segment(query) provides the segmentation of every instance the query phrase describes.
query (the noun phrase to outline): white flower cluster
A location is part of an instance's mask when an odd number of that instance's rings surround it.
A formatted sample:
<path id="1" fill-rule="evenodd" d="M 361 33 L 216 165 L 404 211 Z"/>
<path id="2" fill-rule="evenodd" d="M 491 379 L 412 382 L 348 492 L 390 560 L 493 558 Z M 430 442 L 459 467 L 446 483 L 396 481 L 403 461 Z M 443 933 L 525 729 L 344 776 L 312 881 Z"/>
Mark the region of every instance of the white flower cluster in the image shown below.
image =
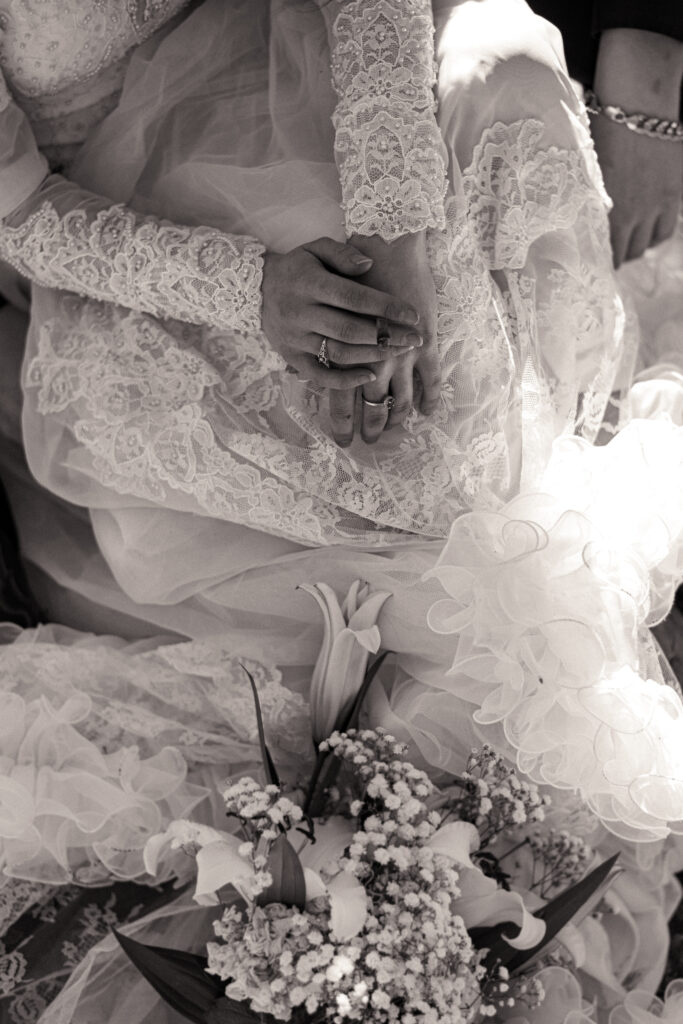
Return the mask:
<path id="1" fill-rule="evenodd" d="M 482 1004 L 483 957 L 474 946 L 462 918 L 451 909 L 460 894 L 458 868 L 454 861 L 426 845 L 440 825 L 440 815 L 425 806 L 435 789 L 426 775 L 404 760 L 404 748 L 381 730 L 335 734 L 323 745 L 349 766 L 362 792 L 351 808 L 359 826 L 337 859 L 337 870 L 361 880 L 368 898 L 368 911 L 359 934 L 342 942 L 334 932 L 327 895 L 309 901 L 303 911 L 278 904 L 227 908 L 215 928 L 218 941 L 208 945 L 209 969 L 226 982 L 226 995 L 281 1020 L 319 1019 L 341 1024 L 370 1018 L 379 1024 L 401 1020 L 402 1024 L 464 1024 L 493 1015 L 494 1007 Z M 271 786 L 263 790 L 250 780 L 241 780 L 226 791 L 226 803 L 240 819 L 272 832 L 298 818 L 296 813 Z"/>
<path id="2" fill-rule="evenodd" d="M 235 817 L 239 820 L 250 840 L 257 838 L 266 843 L 273 841 L 279 835 L 288 831 L 303 819 L 303 811 L 293 800 L 282 794 L 280 787 L 276 785 L 268 785 L 263 787 L 251 777 L 244 777 L 229 785 L 222 793 L 228 816 Z"/>
<path id="3" fill-rule="evenodd" d="M 507 833 L 513 828 L 544 820 L 545 808 L 550 804 L 549 797 L 540 795 L 536 784 L 519 778 L 512 767 L 489 746 L 485 744 L 481 750 L 473 750 L 468 760 L 467 768 L 461 777 L 466 794 L 457 801 L 459 817 L 472 822 L 480 833 L 482 847 L 491 846 L 501 834 Z"/>

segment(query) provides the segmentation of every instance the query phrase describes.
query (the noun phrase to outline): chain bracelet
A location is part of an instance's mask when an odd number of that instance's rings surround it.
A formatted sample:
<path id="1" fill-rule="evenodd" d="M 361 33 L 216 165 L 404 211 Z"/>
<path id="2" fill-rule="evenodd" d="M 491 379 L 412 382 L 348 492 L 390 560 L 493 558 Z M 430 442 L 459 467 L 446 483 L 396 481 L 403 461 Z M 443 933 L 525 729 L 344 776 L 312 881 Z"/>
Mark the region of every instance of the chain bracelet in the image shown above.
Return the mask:
<path id="1" fill-rule="evenodd" d="M 664 119 L 640 113 L 628 114 L 621 107 L 614 105 L 602 105 L 593 90 L 585 89 L 584 102 L 589 113 L 596 115 L 601 114 L 617 124 L 621 124 L 634 133 L 659 139 L 663 141 L 683 142 L 683 124 L 677 121 Z"/>

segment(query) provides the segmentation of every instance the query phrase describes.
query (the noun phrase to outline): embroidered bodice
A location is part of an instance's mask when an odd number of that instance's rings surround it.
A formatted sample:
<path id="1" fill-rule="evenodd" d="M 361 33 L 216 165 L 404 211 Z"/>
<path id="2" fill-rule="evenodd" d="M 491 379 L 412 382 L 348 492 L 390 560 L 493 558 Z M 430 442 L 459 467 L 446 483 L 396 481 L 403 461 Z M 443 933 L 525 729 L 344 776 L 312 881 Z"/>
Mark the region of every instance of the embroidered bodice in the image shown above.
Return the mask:
<path id="1" fill-rule="evenodd" d="M 69 154 L 86 138 L 88 133 L 115 104 L 132 50 L 159 30 L 172 18 L 188 6 L 189 0 L 61 0 L 47 3 L 43 0 L 0 0 L 0 63 L 10 90 L 30 119 L 41 147 L 46 147 L 56 160 Z"/>

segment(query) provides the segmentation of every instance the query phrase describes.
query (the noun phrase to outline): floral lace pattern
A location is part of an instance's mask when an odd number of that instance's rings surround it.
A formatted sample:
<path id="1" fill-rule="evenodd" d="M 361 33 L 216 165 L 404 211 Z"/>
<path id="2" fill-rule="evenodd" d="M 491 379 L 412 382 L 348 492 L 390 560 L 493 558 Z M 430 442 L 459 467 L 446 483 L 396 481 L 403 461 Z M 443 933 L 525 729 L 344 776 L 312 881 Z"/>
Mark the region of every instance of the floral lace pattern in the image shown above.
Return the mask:
<path id="1" fill-rule="evenodd" d="M 339 167 L 348 234 L 379 235 L 388 240 L 429 227 L 444 228 L 445 162 L 444 147 L 435 118 L 436 103 L 433 88 L 436 79 L 434 55 L 434 30 L 431 4 L 425 0 L 380 0 L 370 5 L 362 0 L 341 0 L 341 10 L 335 21 L 332 73 L 339 100 L 333 119 L 336 131 L 335 151 Z"/>
<path id="2" fill-rule="evenodd" d="M 0 26 L 3 31 L 0 61 L 10 80 L 20 94 L 27 97 L 57 96 L 74 85 L 97 77 L 101 71 L 119 61 L 131 48 L 145 40 L 165 22 L 187 5 L 188 0 L 97 0 L 85 3 L 81 0 L 60 0 L 59 4 L 45 3 L 41 0 L 0 0 Z"/>
<path id="3" fill-rule="evenodd" d="M 59 993 L 73 970 L 95 944 L 110 934 L 112 928 L 140 917 L 145 911 L 166 903 L 174 894 L 159 886 L 144 887 L 134 884 L 118 883 L 104 888 L 80 889 L 75 886 L 35 886 L 32 899 L 22 907 L 21 915 L 3 930 L 4 941 L 0 943 L 0 1018 L 10 1024 L 35 1024 L 43 1012 Z M 9 880 L 0 892 L 10 890 L 23 891 L 26 883 Z"/>
<path id="4" fill-rule="evenodd" d="M 263 245 L 248 236 L 233 236 L 213 229 L 180 227 L 151 218 L 143 218 L 121 205 L 106 207 L 91 218 L 85 210 L 71 210 L 61 217 L 48 199 L 17 227 L 5 226 L 0 236 L 0 257 L 45 287 L 59 288 L 150 313 L 160 318 L 169 317 L 247 332 L 260 329 L 260 313 Z"/>
<path id="5" fill-rule="evenodd" d="M 528 482 L 540 471 L 555 437 L 575 430 L 579 394 L 589 394 L 591 414 L 583 424 L 588 437 L 607 402 L 622 342 L 603 206 L 587 165 L 560 147 L 542 148 L 543 124 L 526 120 L 487 128 L 457 191 L 446 200 L 446 229 L 428 232 L 428 250 L 439 302 L 438 336 L 444 377 L 442 404 L 429 420 L 413 412 L 403 429 L 369 450 L 361 442 L 342 450 L 329 437 L 326 405 L 320 393 L 288 375 L 261 333 L 246 335 L 182 326 L 67 296 L 55 297 L 51 315 L 43 319 L 24 385 L 52 439 L 63 429 L 63 464 L 76 440 L 80 468 L 96 486 L 184 511 L 197 511 L 314 545 L 346 542 L 376 545 L 421 536 L 446 537 L 452 521 L 468 507 L 497 508 L 523 476 Z M 32 465 L 41 466 L 41 443 L 31 453 Z M 552 181 L 552 203 L 544 207 L 541 199 Z M 43 479 L 50 486 L 50 465 Z"/>

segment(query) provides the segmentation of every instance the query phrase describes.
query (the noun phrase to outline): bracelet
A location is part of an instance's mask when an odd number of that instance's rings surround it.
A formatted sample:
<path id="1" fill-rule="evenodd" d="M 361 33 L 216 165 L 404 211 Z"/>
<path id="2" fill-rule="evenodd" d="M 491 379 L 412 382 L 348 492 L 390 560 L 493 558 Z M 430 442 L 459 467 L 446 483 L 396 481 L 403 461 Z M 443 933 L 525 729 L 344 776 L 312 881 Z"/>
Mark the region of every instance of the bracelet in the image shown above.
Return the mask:
<path id="1" fill-rule="evenodd" d="M 621 107 L 614 105 L 602 105 L 592 90 L 586 89 L 584 95 L 584 102 L 589 113 L 596 115 L 603 115 L 615 123 L 622 124 L 627 128 L 637 134 L 648 136 L 666 141 L 678 142 L 683 141 L 683 124 L 677 121 L 664 119 L 644 114 L 627 114 Z"/>

